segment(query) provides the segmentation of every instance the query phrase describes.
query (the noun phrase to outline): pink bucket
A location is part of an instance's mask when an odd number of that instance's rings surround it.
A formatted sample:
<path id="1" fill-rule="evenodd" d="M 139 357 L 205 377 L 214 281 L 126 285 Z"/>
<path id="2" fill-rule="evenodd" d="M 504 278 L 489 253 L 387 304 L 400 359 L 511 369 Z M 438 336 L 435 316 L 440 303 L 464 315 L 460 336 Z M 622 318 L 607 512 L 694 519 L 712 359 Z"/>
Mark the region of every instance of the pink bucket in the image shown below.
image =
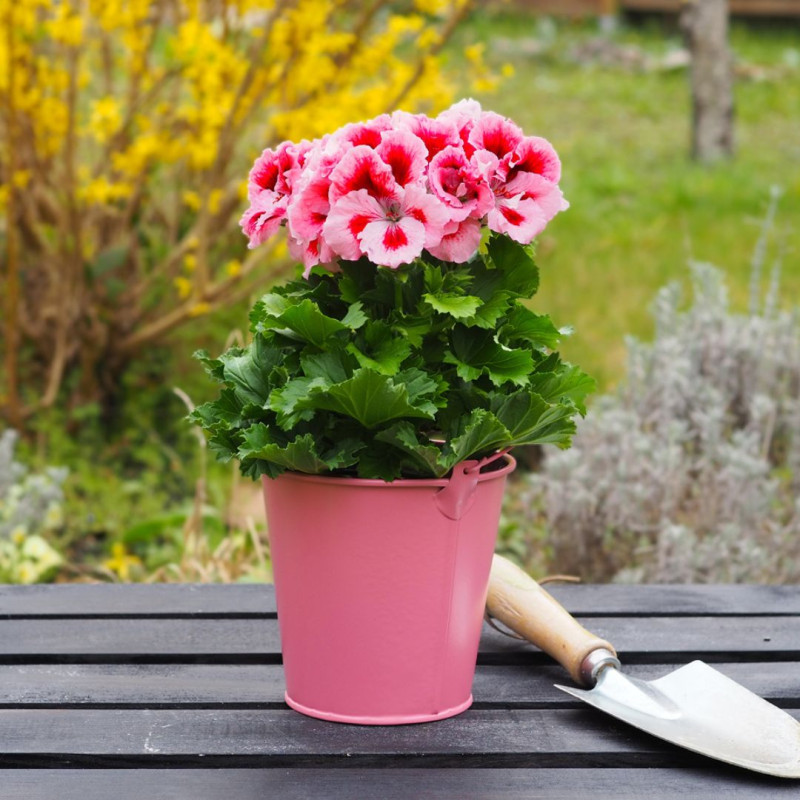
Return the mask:
<path id="1" fill-rule="evenodd" d="M 515 467 L 514 459 L 505 454 L 505 463 L 481 471 L 482 462 L 468 461 L 458 465 L 449 479 L 398 480 L 391 482 L 285 473 L 275 480 L 263 479 L 287 689 L 286 702 L 294 709 L 317 718 L 349 723 L 385 725 L 430 721 L 456 715 L 471 706 L 471 692 L 492 559 L 506 477 Z"/>

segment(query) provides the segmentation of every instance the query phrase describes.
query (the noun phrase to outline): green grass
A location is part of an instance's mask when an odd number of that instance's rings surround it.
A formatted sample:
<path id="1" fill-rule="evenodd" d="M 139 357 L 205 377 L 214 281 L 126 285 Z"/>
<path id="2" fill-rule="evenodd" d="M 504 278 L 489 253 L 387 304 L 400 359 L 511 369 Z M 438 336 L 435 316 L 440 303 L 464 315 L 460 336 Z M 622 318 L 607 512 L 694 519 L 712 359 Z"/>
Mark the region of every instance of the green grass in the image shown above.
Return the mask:
<path id="1" fill-rule="evenodd" d="M 461 31 L 460 42 L 485 41 L 488 59 L 496 66 L 511 62 L 516 72 L 492 95 L 475 94 L 464 84 L 459 94 L 476 96 L 485 106 L 514 118 L 526 132 L 547 137 L 559 151 L 563 167 L 562 187 L 572 207 L 553 221 L 538 242 L 543 284 L 534 306 L 551 314 L 558 324 L 574 324 L 577 333 L 562 348 L 564 355 L 594 374 L 607 389 L 623 376 L 626 333 L 648 338 L 652 330 L 649 308 L 657 289 L 671 280 L 686 282 L 688 258 L 711 262 L 727 270 L 734 307 L 746 309 L 752 256 L 773 184 L 783 188 L 776 229 L 766 261 L 769 269 L 779 250 L 783 253 L 782 302 L 787 305 L 800 299 L 800 228 L 792 223 L 800 217 L 800 68 L 796 66 L 800 36 L 780 30 L 734 27 L 731 43 L 739 65 L 763 67 L 761 79 L 737 78 L 735 89 L 737 153 L 732 162 L 701 167 L 689 159 L 690 101 L 687 70 L 645 71 L 575 61 L 569 51 L 599 34 L 590 26 L 562 25 L 540 34 L 535 18 L 483 13 Z M 621 45 L 633 45 L 656 57 L 681 44 L 676 37 L 651 27 L 620 29 L 612 38 Z M 535 39 L 546 43 L 537 55 L 526 55 Z"/>

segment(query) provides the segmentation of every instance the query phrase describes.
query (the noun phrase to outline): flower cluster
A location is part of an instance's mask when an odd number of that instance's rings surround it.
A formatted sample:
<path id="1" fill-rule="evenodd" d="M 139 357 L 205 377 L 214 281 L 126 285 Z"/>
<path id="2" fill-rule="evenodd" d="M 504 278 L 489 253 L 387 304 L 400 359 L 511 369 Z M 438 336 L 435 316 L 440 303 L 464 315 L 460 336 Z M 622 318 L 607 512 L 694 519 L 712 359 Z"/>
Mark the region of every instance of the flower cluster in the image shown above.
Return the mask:
<path id="1" fill-rule="evenodd" d="M 516 124 L 494 112 L 484 111 L 475 100 L 463 100 L 434 118 L 400 111 L 361 123 L 350 124 L 315 141 L 285 142 L 260 154 L 249 175 L 248 190 L 250 205 L 240 221 L 252 248 L 260 245 L 285 225 L 291 254 L 305 265 L 307 276 L 314 265 L 332 266 L 339 260 L 355 261 L 365 257 L 374 264 L 394 268 L 414 261 L 425 251 L 444 262 L 465 263 L 478 251 L 484 226 L 521 244 L 529 244 L 558 212 L 568 207 L 559 187 L 560 161 L 550 142 L 540 137 L 526 136 Z"/>

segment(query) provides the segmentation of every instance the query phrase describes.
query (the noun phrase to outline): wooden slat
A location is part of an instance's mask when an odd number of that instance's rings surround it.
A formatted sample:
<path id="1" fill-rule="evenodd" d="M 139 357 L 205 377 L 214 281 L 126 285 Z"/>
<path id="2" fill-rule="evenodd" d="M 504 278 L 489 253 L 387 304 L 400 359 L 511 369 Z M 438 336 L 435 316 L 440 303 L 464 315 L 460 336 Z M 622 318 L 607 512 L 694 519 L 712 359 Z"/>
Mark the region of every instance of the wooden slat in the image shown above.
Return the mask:
<path id="1" fill-rule="evenodd" d="M 249 707 L 253 708 L 282 707 L 285 685 L 282 666 L 274 665 L 203 665 L 61 664 L 33 665 L 0 665 L 0 707 L 42 706 L 55 707 L 89 706 L 94 707 L 192 707 L 215 708 Z M 570 683 L 559 666 L 550 664 L 533 667 L 507 666 L 481 666 L 477 668 L 473 689 L 476 708 L 511 706 L 519 708 L 580 707 L 579 701 L 555 688 L 554 683 Z M 800 708 L 800 685 L 795 664 L 788 662 L 714 664 L 716 669 L 757 694 L 783 707 Z M 664 676 L 681 664 L 630 665 L 626 670 L 629 675 L 646 681 Z"/>
<path id="2" fill-rule="evenodd" d="M 774 658 L 797 660 L 800 656 L 800 617 L 623 617 L 577 618 L 589 629 L 614 645 L 623 660 L 633 663 L 645 661 L 655 662 L 666 654 L 681 654 L 684 661 L 700 658 L 718 661 L 723 660 L 758 659 L 768 654 Z M 542 655 L 527 642 L 511 638 L 485 625 L 479 655 L 479 663 L 536 663 Z"/>
<path id="3" fill-rule="evenodd" d="M 60 617 L 75 616 L 110 617 L 146 616 L 150 617 L 211 616 L 252 616 L 275 615 L 275 600 L 274 587 L 270 584 L 217 585 L 177 584 L 66 584 L 62 585 L 0 586 L 0 618 Z"/>
<path id="4" fill-rule="evenodd" d="M 91 616 L 95 617 L 138 616 L 156 617 L 205 616 L 258 616 L 275 614 L 274 588 L 270 585 L 118 584 L 70 584 L 66 585 L 0 586 L 0 618 Z M 573 613 L 588 617 L 596 616 L 771 615 L 800 615 L 800 586 L 728 585 L 554 585 L 546 587 Z"/>
<path id="5" fill-rule="evenodd" d="M 25 660 L 148 660 L 213 660 L 227 663 L 245 660 L 258 663 L 279 662 L 280 640 L 277 619 L 89 619 L 77 618 L 69 620 L 0 620 L 0 663 L 19 663 Z M 800 621 L 799 617 L 701 617 L 679 618 L 617 617 L 582 619 L 588 628 L 612 642 L 626 659 L 655 661 L 661 654 L 680 653 L 707 655 L 721 661 L 721 656 L 756 658 L 768 654 L 775 658 L 800 658 Z M 529 643 L 515 640 L 485 625 L 479 658 L 480 663 L 543 663 L 544 656 Z"/>
<path id="6" fill-rule="evenodd" d="M 7 770 L 2 773 L 0 800 L 109 800 L 220 800 L 319 800 L 354 800 L 358 798 L 376 798 L 380 800 L 410 800 L 418 797 L 427 800 L 574 800 L 579 797 L 614 798 L 621 800 L 664 800 L 682 797 L 699 800 L 768 800 L 772 798 L 797 797 L 797 782 L 767 778 L 733 768 L 704 766 L 684 769 L 603 769 L 599 768 L 527 769 L 367 769 L 355 771 L 338 769 L 177 769 Z"/>
<path id="7" fill-rule="evenodd" d="M 209 767 L 262 766 L 461 766 L 569 767 L 584 761 L 609 767 L 693 766 L 705 759 L 646 735 L 591 708 L 556 710 L 472 710 L 434 724 L 381 727 L 332 724 L 302 716 L 290 710 L 0 710 L 1 766 L 52 765 L 54 759 L 63 765 L 126 766 L 148 762 L 153 766 L 205 766 Z"/>
<path id="8" fill-rule="evenodd" d="M 210 657 L 229 662 L 251 657 L 275 662 L 280 660 L 280 641 L 277 620 L 270 619 L 94 619 L 75 618 L 68 620 L 33 619 L 0 621 L 0 661 L 12 656 L 31 658 L 66 656 L 77 660 L 108 656 L 123 660 L 130 658 Z"/>

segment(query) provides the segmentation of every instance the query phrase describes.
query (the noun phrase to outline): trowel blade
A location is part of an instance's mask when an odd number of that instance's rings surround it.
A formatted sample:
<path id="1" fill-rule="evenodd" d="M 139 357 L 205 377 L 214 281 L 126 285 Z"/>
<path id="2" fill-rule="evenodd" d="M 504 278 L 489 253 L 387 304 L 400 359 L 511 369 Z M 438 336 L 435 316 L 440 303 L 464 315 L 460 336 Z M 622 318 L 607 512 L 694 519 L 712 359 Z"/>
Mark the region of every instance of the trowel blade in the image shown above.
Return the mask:
<path id="1" fill-rule="evenodd" d="M 800 723 L 788 714 L 701 661 L 695 661 L 659 679 L 647 682 L 631 677 L 612 667 L 603 668 L 593 689 L 583 690 L 557 685 L 560 689 L 605 712 L 659 738 L 713 758 L 759 772 L 787 778 L 800 778 Z"/>

